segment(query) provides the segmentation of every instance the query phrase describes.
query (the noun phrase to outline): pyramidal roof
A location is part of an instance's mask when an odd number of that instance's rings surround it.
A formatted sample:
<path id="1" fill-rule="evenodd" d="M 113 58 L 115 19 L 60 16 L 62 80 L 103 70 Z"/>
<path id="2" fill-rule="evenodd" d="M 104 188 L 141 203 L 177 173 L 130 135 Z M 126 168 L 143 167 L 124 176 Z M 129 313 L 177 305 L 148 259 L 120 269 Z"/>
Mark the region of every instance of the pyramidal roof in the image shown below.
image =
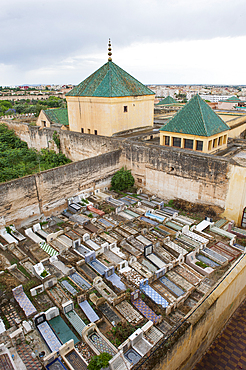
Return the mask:
<path id="1" fill-rule="evenodd" d="M 174 104 L 178 104 L 178 103 L 175 99 L 170 96 L 167 96 L 167 97 L 160 101 L 157 105 L 163 105 Z"/>
<path id="2" fill-rule="evenodd" d="M 233 96 L 229 98 L 225 101 L 229 102 L 232 101 L 232 102 L 237 101 L 241 101 L 237 96 Z"/>
<path id="3" fill-rule="evenodd" d="M 52 123 L 56 123 L 68 126 L 68 115 L 67 108 L 54 108 L 56 109 L 52 109 L 44 110 L 44 112 L 47 117 Z"/>
<path id="4" fill-rule="evenodd" d="M 230 129 L 230 127 L 211 109 L 205 101 L 201 99 L 199 95 L 195 95 L 192 99 L 171 118 L 165 125 L 161 127 L 160 131 L 165 131 L 179 133 L 208 137 Z"/>
<path id="5" fill-rule="evenodd" d="M 134 96 L 151 95 L 155 94 L 155 93 L 118 66 L 110 60 L 109 61 L 87 78 L 65 95 L 68 96 L 73 96 L 96 97 L 115 97 Z"/>

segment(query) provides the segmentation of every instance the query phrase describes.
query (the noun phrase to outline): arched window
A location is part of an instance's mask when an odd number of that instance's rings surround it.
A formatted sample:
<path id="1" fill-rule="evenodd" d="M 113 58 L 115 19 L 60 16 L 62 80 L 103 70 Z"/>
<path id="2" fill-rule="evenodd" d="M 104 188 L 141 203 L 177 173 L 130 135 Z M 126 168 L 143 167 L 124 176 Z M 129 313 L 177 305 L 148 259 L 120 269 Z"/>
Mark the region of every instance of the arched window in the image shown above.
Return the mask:
<path id="1" fill-rule="evenodd" d="M 246 228 L 246 206 L 243 211 L 241 225 L 242 227 Z"/>

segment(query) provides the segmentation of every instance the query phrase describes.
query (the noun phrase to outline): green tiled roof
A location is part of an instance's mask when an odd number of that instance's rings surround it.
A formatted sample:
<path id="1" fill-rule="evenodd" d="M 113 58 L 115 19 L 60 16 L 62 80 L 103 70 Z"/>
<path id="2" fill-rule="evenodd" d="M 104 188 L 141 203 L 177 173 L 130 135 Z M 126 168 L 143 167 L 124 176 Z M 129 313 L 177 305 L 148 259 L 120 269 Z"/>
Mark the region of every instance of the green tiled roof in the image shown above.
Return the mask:
<path id="1" fill-rule="evenodd" d="M 51 123 L 55 123 L 65 125 L 63 126 L 67 126 L 69 125 L 68 118 L 68 113 L 66 108 L 54 108 L 56 109 L 52 109 L 44 110 L 44 112 L 47 117 Z"/>
<path id="2" fill-rule="evenodd" d="M 132 96 L 136 96 L 151 95 L 155 93 L 133 77 L 111 61 L 109 61 L 83 81 L 69 92 L 65 96 L 74 96 L 97 97 L 115 97 Z"/>
<path id="3" fill-rule="evenodd" d="M 192 99 L 171 118 L 166 124 L 162 126 L 160 130 L 163 131 L 179 133 L 208 137 L 230 129 L 230 127 L 211 109 L 205 101 L 201 99 L 199 95 L 195 95 Z"/>
<path id="4" fill-rule="evenodd" d="M 225 101 L 230 102 L 230 101 L 233 102 L 238 101 L 236 102 L 240 101 L 239 102 L 241 101 L 237 96 L 233 96 L 229 98 Z"/>
<path id="5" fill-rule="evenodd" d="M 178 102 L 173 98 L 169 96 L 168 96 L 162 100 L 157 104 L 155 105 L 169 105 L 178 104 Z"/>

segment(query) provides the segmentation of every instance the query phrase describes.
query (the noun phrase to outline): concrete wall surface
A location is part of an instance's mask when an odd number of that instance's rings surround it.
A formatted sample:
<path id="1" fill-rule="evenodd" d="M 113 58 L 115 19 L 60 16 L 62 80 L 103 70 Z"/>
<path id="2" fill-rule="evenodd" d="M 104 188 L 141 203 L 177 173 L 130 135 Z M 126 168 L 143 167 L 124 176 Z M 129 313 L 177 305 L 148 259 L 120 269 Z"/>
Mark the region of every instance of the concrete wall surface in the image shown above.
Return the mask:
<path id="1" fill-rule="evenodd" d="M 28 176 L 0 184 L 0 224 L 4 225 L 13 223 L 17 225 L 26 219 L 36 218 L 42 214 L 48 215 L 54 212 L 62 211 L 67 205 L 67 198 L 73 195 L 80 193 L 83 189 L 91 187 L 94 189 L 109 185 L 112 176 L 117 170 L 121 168 L 121 150 L 103 154 L 99 156 L 76 162 L 67 165 L 44 171 L 35 175 Z"/>
<path id="2" fill-rule="evenodd" d="M 124 142 L 124 147 L 125 165 L 132 170 L 132 173 L 136 179 L 136 184 L 143 187 L 148 191 L 166 199 L 182 198 L 188 201 L 204 203 L 217 205 L 223 208 L 225 207 L 225 202 L 229 184 L 230 162 L 226 159 L 182 149 L 165 147 L 131 142 Z"/>

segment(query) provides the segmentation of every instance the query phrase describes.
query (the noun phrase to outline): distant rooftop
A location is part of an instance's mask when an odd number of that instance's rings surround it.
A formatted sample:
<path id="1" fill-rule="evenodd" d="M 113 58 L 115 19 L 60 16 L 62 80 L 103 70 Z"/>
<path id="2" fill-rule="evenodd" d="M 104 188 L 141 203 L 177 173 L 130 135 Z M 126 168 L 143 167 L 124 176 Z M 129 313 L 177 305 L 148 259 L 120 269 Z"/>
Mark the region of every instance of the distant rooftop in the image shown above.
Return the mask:
<path id="1" fill-rule="evenodd" d="M 162 100 L 157 104 L 155 105 L 170 105 L 179 104 L 175 99 L 170 96 L 168 96 Z"/>

